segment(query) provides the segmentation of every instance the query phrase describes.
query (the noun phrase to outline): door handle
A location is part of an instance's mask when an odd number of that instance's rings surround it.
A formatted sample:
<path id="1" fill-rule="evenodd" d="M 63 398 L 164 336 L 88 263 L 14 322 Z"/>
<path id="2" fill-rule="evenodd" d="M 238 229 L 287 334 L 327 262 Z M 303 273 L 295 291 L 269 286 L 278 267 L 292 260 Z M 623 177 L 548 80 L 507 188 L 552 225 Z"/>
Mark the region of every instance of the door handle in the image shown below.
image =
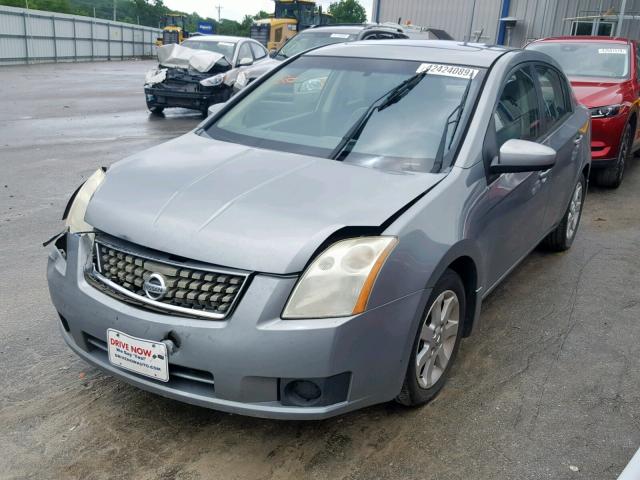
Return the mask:
<path id="1" fill-rule="evenodd" d="M 584 135 L 580 134 L 578 136 L 574 138 L 574 143 L 577 147 L 578 146 L 580 145 Z"/>
<path id="2" fill-rule="evenodd" d="M 549 177 L 551 170 L 552 169 L 548 169 L 538 173 L 539 178 L 543 180 L 545 180 Z"/>

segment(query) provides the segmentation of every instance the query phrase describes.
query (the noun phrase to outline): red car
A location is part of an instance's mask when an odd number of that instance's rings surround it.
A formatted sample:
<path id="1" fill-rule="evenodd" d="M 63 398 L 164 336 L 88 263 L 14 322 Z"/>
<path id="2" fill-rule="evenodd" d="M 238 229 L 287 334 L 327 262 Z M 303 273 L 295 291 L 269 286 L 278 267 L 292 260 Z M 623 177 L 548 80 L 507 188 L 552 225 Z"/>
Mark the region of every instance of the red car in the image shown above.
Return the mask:
<path id="1" fill-rule="evenodd" d="M 570 81 L 578 101 L 590 109 L 592 117 L 592 138 L 591 147 L 593 162 L 592 175 L 598 185 L 616 189 L 622 182 L 626 163 L 630 161 L 633 152 L 640 147 L 638 136 L 638 117 L 640 90 L 638 43 L 624 38 L 574 36 L 549 38 L 530 43 L 526 48 L 543 52 L 549 55 L 559 63 Z"/>

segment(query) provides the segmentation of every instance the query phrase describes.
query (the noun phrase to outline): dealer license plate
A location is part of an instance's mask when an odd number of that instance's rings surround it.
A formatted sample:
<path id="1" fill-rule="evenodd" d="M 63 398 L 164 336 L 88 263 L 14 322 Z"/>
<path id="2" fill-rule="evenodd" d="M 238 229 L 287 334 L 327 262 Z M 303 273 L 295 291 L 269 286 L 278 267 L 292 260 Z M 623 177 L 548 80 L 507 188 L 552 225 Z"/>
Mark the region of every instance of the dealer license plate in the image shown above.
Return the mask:
<path id="1" fill-rule="evenodd" d="M 169 381 L 169 376 L 167 348 L 164 343 L 135 338 L 124 333 L 113 329 L 107 329 L 108 354 L 110 363 L 118 367 L 149 377 L 165 382 Z"/>

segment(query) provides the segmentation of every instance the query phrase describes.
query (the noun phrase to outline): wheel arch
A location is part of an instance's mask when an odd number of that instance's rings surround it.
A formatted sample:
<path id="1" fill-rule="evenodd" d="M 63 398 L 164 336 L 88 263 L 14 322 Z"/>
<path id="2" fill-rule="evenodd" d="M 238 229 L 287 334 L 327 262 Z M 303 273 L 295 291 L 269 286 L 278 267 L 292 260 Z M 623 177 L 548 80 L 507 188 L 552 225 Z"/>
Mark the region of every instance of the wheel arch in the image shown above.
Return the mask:
<path id="1" fill-rule="evenodd" d="M 463 330 L 463 336 L 466 337 L 470 336 L 478 321 L 482 299 L 480 294 L 482 285 L 481 262 L 480 263 L 481 255 L 478 247 L 469 241 L 463 241 L 450 249 L 447 255 L 445 255 L 434 270 L 428 283 L 427 287 L 432 288 L 448 268 L 460 276 L 464 286 L 466 300 Z"/>
<path id="2" fill-rule="evenodd" d="M 634 108 L 630 113 L 629 117 L 628 122 L 631 127 L 633 137 L 632 137 L 631 142 L 631 146 L 632 152 L 634 148 L 637 131 L 638 123 L 637 118 L 638 120 L 638 113 L 636 108 Z"/>
<path id="3" fill-rule="evenodd" d="M 465 306 L 463 330 L 463 337 L 467 337 L 471 334 L 475 322 L 476 302 L 479 302 L 477 293 L 478 281 L 478 273 L 476 264 L 470 256 L 465 255 L 457 258 L 449 264 L 447 268 L 456 272 L 461 279 L 465 289 Z"/>

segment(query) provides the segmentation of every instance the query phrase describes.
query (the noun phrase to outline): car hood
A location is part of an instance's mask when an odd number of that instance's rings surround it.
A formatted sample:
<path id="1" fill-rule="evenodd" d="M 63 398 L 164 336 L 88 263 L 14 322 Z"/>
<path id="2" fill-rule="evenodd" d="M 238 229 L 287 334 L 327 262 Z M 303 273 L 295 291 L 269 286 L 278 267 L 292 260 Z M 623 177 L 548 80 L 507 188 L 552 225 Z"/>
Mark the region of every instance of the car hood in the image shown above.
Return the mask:
<path id="1" fill-rule="evenodd" d="M 204 50 L 198 50 L 185 47 L 175 44 L 169 44 L 157 48 L 157 55 L 160 66 L 183 69 L 193 69 L 201 73 L 209 72 L 215 65 L 219 63 L 226 67 L 230 67 L 228 60 L 222 54 Z"/>
<path id="2" fill-rule="evenodd" d="M 588 81 L 571 79 L 571 85 L 579 102 L 590 108 L 618 104 L 623 103 L 623 97 L 624 83 L 618 82 L 596 81 Z"/>
<path id="3" fill-rule="evenodd" d="M 105 180 L 90 201 L 85 218 L 96 229 L 125 240 L 164 252 L 225 267 L 278 274 L 300 272 L 316 249 L 334 232 L 344 227 L 378 227 L 408 203 L 438 183 L 446 174 L 416 174 L 388 172 L 315 157 L 265 150 L 213 140 L 191 133 L 117 163 L 109 169 Z"/>

